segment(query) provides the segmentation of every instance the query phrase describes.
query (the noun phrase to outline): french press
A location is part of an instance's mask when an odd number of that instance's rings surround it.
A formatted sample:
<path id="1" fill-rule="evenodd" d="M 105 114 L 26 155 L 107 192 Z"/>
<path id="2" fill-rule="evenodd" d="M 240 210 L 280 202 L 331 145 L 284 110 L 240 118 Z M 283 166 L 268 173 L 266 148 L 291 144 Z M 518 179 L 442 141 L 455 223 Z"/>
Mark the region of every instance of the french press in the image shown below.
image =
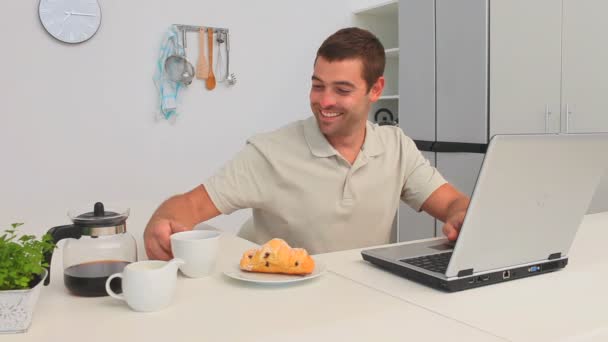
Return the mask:
<path id="1" fill-rule="evenodd" d="M 103 203 L 96 202 L 92 212 L 84 212 L 76 210 L 67 212 L 73 224 L 54 227 L 48 231 L 55 243 L 63 239 L 67 239 L 62 249 L 63 257 L 64 283 L 68 290 L 75 295 L 88 297 L 107 296 L 105 284 L 108 277 L 113 274 L 122 272 L 124 267 L 130 263 L 137 261 L 137 249 L 135 239 L 126 230 L 126 220 L 129 215 L 129 210 L 105 210 Z M 115 279 L 111 284 L 112 291 L 121 293 L 121 286 L 120 279 Z M 49 285 L 52 251 L 46 254 L 45 258 L 49 268 L 49 277 L 46 278 L 45 285 Z"/>

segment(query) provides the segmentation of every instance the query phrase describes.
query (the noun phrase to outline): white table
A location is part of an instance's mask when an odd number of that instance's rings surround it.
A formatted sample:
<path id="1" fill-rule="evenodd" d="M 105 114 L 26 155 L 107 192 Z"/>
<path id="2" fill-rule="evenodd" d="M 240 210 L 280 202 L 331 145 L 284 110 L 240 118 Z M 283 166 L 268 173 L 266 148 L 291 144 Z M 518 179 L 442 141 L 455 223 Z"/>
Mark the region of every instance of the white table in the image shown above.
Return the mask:
<path id="1" fill-rule="evenodd" d="M 52 280 L 49 287 L 43 288 L 30 329 L 26 334 L 0 335 L 0 341 L 75 341 L 84 342 L 107 341 L 283 341 L 436 341 L 452 340 L 465 341 L 503 341 L 488 333 L 370 288 L 331 272 L 312 280 L 287 286 L 268 286 L 244 283 L 224 276 L 221 271 L 237 264 L 243 252 L 254 244 L 225 233 L 221 239 L 221 254 L 215 274 L 206 278 L 190 279 L 179 275 L 175 299 L 171 306 L 159 312 L 141 313 L 131 311 L 125 303 L 109 297 L 91 298 L 76 297 L 69 294 L 62 281 L 60 251 L 54 256 Z"/>
<path id="2" fill-rule="evenodd" d="M 447 293 L 432 289 L 387 272 L 362 260 L 359 250 L 323 254 L 316 257 L 327 263 L 332 271 L 356 282 L 458 321 L 512 341 L 608 341 L 608 212 L 586 216 L 578 232 L 570 252 L 568 266 L 560 271 L 455 293 Z"/>

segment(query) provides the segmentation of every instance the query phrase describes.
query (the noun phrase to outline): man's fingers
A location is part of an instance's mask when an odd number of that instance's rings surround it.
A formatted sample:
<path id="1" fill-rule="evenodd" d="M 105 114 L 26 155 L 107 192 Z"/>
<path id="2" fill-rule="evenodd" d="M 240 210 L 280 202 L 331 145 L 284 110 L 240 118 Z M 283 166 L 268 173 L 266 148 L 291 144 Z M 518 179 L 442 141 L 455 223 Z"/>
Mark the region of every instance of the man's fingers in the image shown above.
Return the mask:
<path id="1" fill-rule="evenodd" d="M 149 231 L 146 232 L 145 241 L 146 252 L 149 259 L 171 260 L 172 256 L 170 245 L 170 234 L 171 234 L 169 225 L 168 224 L 163 227 L 162 225 L 152 226 Z"/>
<path id="2" fill-rule="evenodd" d="M 457 229 L 450 223 L 448 222 L 449 223 L 445 223 L 442 230 L 443 230 L 444 235 L 449 239 L 447 240 L 453 241 L 457 239 L 458 233 Z"/>
<path id="3" fill-rule="evenodd" d="M 163 260 L 169 260 L 173 258 L 171 246 L 170 239 L 171 232 L 165 229 L 163 230 L 158 232 L 158 233 L 155 239 L 154 239 L 158 246 L 163 257 L 162 261 Z"/>
<path id="4" fill-rule="evenodd" d="M 168 249 L 162 245 L 161 241 L 153 239 L 146 245 L 146 250 L 149 259 L 168 260 L 172 259 L 172 256 L 170 248 Z"/>
<path id="5" fill-rule="evenodd" d="M 189 230 L 186 226 L 180 225 L 182 224 L 172 222 L 171 225 L 171 230 L 172 234 L 175 233 L 176 233 Z"/>
<path id="6" fill-rule="evenodd" d="M 170 236 L 175 233 L 189 230 L 189 228 L 178 223 L 167 220 L 160 220 L 151 224 L 147 227 L 144 235 L 146 252 L 149 259 L 171 260 L 173 257 L 171 246 Z"/>

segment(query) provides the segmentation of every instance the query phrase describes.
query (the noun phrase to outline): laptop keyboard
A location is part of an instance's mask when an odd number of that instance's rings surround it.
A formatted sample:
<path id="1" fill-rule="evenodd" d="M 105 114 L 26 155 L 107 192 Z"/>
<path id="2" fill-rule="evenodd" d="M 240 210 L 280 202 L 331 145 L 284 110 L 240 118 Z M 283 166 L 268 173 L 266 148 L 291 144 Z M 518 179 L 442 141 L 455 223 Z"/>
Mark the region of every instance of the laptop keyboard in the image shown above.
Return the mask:
<path id="1" fill-rule="evenodd" d="M 452 255 L 452 252 L 445 252 L 447 253 L 442 253 L 400 260 L 402 262 L 409 264 L 431 271 L 441 273 L 445 273 L 450 259 Z"/>

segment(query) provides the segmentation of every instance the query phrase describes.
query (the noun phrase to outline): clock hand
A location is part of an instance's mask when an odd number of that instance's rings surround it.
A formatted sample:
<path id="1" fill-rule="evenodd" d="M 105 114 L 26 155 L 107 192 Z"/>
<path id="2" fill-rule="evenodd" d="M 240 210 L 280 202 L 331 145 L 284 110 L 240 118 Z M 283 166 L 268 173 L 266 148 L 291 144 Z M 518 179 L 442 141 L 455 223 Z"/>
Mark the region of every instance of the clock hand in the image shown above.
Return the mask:
<path id="1" fill-rule="evenodd" d="M 94 17 L 98 16 L 96 14 L 88 13 L 84 13 L 76 12 L 72 11 L 71 13 L 70 11 L 71 15 L 86 16 L 90 16 Z"/>

